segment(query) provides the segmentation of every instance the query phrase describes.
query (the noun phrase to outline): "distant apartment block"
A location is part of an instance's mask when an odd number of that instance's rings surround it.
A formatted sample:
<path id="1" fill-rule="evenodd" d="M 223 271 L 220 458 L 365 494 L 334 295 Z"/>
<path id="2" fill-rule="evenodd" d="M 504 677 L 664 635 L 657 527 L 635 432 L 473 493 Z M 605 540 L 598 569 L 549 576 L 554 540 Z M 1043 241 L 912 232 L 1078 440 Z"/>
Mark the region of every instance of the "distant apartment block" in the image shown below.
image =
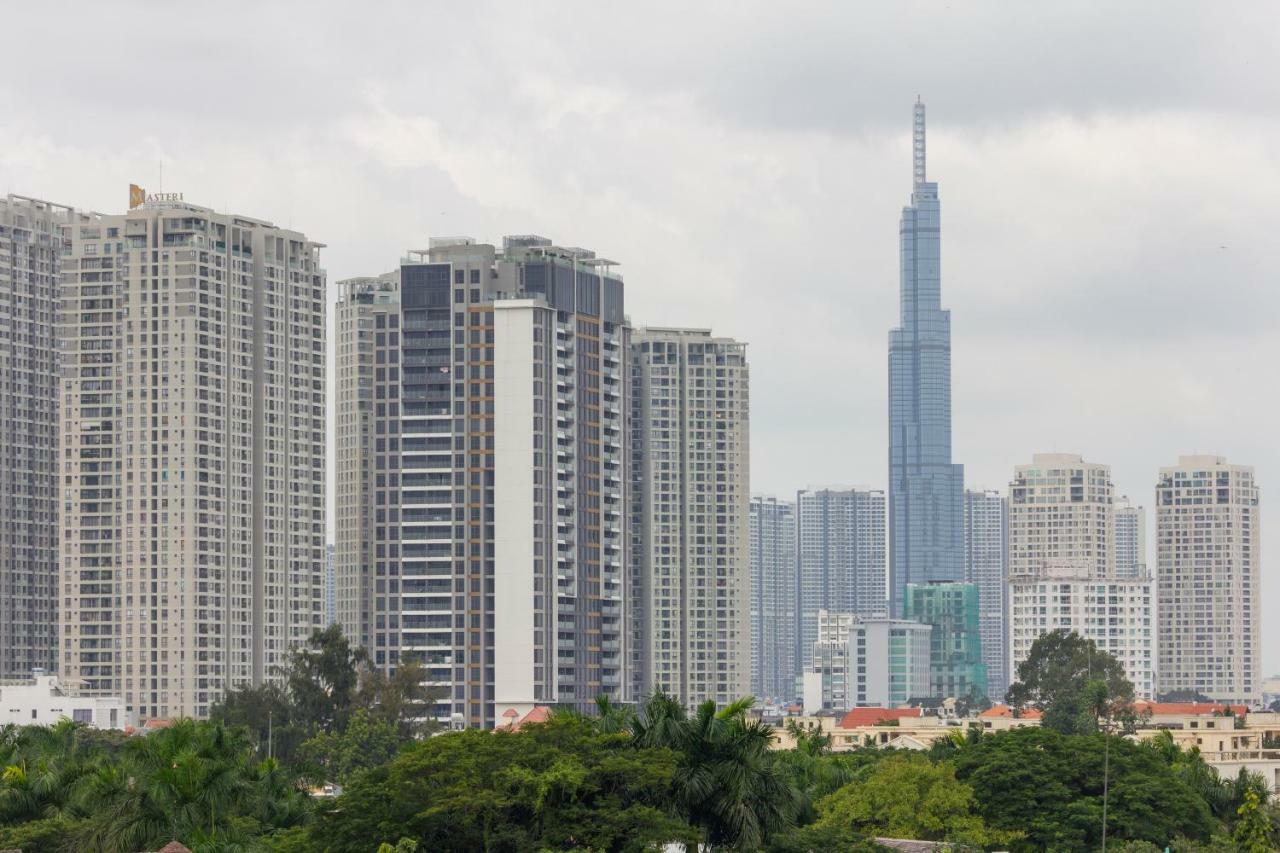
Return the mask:
<path id="1" fill-rule="evenodd" d="M 882 490 L 832 487 L 803 490 L 797 495 L 797 540 L 799 583 L 801 668 L 808 665 L 817 635 L 817 615 L 820 610 L 871 617 L 888 615 L 886 516 L 886 496 Z"/>
<path id="2" fill-rule="evenodd" d="M 965 559 L 966 581 L 975 585 L 979 596 L 979 615 L 983 662 L 986 667 L 988 696 L 995 702 L 1003 701 L 1009 682 L 1005 641 L 1007 615 L 1006 584 L 1008 557 L 1008 503 L 1000 492 L 965 490 Z"/>
<path id="3" fill-rule="evenodd" d="M 430 713 L 455 725 L 494 727 L 539 705 L 563 704 L 585 709 L 599 696 L 625 701 L 629 622 L 624 611 L 628 552 L 626 416 L 629 330 L 623 310 L 623 282 L 609 261 L 586 249 L 556 245 L 546 238 L 528 235 L 505 238 L 501 249 L 465 238 L 433 240 L 428 250 L 410 252 L 396 273 L 343 283 L 338 310 L 337 610 L 340 622 L 387 672 L 409 659 L 421 663 L 440 698 Z"/>
<path id="4" fill-rule="evenodd" d="M 770 497 L 753 496 L 750 503 L 751 625 L 752 694 L 760 698 L 785 702 L 796 698 L 798 643 L 795 503 Z"/>
<path id="5" fill-rule="evenodd" d="M 28 679 L 34 670 L 54 671 L 57 664 L 58 533 L 59 477 L 57 420 L 59 396 L 56 319 L 64 228 L 92 218 L 61 205 L 16 195 L 0 197 L 0 463 L 0 679 Z"/>
<path id="6" fill-rule="evenodd" d="M 1109 465 L 1085 462 L 1080 456 L 1065 454 L 1036 454 L 1031 464 L 1017 466 L 1010 487 L 1009 531 L 1010 551 L 1009 586 L 1009 676 L 1011 680 L 1037 637 L 1060 628 L 1077 632 L 1120 660 L 1139 697 L 1152 698 L 1155 690 L 1155 602 L 1150 576 L 1120 576 L 1116 570 L 1114 497 Z"/>
<path id="7" fill-rule="evenodd" d="M 278 671 L 292 645 L 304 641 L 323 620 L 322 579 L 325 556 L 325 280 L 317 242 L 264 221 L 175 201 L 139 202 L 130 212 L 64 225 L 60 308 L 62 505 L 60 625 L 60 676 L 94 695 L 124 695 L 127 712 L 140 718 L 204 717 L 227 688 L 263 683 Z"/>
<path id="8" fill-rule="evenodd" d="M 1259 492 L 1251 466 L 1231 464 L 1219 456 L 1182 456 L 1176 465 L 1160 469 L 1156 492 L 1157 605 L 1159 616 L 1159 691 L 1196 690 L 1218 701 L 1250 703 L 1258 701 L 1261 676 L 1261 576 Z"/>
<path id="9" fill-rule="evenodd" d="M 1114 506 L 1114 522 L 1115 572 L 1117 577 L 1126 578 L 1135 578 L 1149 576 L 1146 553 L 1146 513 L 1144 508 L 1132 504 L 1127 497 L 1116 498 Z"/>
<path id="10" fill-rule="evenodd" d="M 931 626 L 910 621 L 823 611 L 818 612 L 816 641 L 810 655 L 811 662 L 803 672 L 803 702 L 806 714 L 832 711 L 840 713 L 861 706 L 893 708 L 929 694 Z"/>
<path id="11" fill-rule="evenodd" d="M 928 692 L 919 697 L 937 698 L 976 699 L 987 696 L 988 690 L 986 669 L 981 642 L 979 591 L 975 584 L 937 581 L 926 584 L 908 584 L 904 596 L 904 619 L 931 626 L 929 678 Z"/>
<path id="12" fill-rule="evenodd" d="M 661 689 L 692 706 L 710 698 L 723 705 L 748 694 L 751 687 L 751 582 L 749 510 L 749 376 L 745 344 L 696 329 L 646 328 L 635 331 L 631 347 L 633 405 L 631 414 L 633 575 L 637 625 L 637 693 Z"/>

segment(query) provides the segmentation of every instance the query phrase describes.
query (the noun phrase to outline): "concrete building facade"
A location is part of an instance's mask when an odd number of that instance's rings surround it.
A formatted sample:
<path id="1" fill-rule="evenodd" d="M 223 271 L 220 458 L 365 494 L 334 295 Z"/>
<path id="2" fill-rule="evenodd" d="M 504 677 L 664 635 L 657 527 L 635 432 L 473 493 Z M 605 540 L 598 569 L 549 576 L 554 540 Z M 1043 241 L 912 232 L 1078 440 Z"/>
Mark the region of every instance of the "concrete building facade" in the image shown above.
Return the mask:
<path id="1" fill-rule="evenodd" d="M 872 617 L 888 615 L 886 548 L 886 497 L 884 491 L 861 488 L 831 487 L 806 489 L 797 495 L 797 537 L 800 625 L 800 669 L 809 664 L 814 643 L 817 639 L 817 613 L 822 610 Z"/>
<path id="2" fill-rule="evenodd" d="M 692 706 L 710 698 L 723 705 L 747 695 L 751 688 L 749 481 L 749 376 L 745 344 L 698 329 L 645 328 L 636 330 L 631 349 L 633 400 L 630 443 L 634 462 L 632 508 L 634 601 L 637 630 L 637 691 L 639 696 L 660 688 Z"/>
<path id="3" fill-rule="evenodd" d="M 986 667 L 988 696 L 995 702 L 1003 702 L 1009 683 L 1005 645 L 1007 615 L 1008 523 L 1008 503 L 1000 492 L 965 490 L 965 579 L 978 589 L 980 629 L 983 661 Z"/>
<path id="4" fill-rule="evenodd" d="M 1118 576 L 1116 565 L 1114 496 L 1109 465 L 1085 462 L 1078 454 L 1035 454 L 1031 464 L 1017 466 L 1010 486 L 1009 533 L 1009 672 L 1011 681 L 1036 638 L 1059 627 L 1077 632 L 1120 660 L 1139 697 L 1152 698 L 1155 694 L 1155 600 L 1150 576 Z"/>
<path id="5" fill-rule="evenodd" d="M 796 698 L 798 646 L 795 503 L 771 497 L 753 496 L 750 503 L 751 627 L 752 694 L 761 699 L 770 699 L 784 703 Z"/>
<path id="6" fill-rule="evenodd" d="M 1181 456 L 1176 465 L 1160 469 L 1156 492 L 1157 607 L 1159 616 L 1159 691 L 1195 690 L 1219 701 L 1250 703 L 1258 701 L 1261 677 L 1261 558 L 1259 492 L 1252 467 L 1228 463 L 1222 456 Z"/>
<path id="7" fill-rule="evenodd" d="M 57 423 L 59 394 L 56 323 L 64 226 L 92 219 L 65 206 L 16 195 L 0 197 L 0 529 L 0 679 L 28 678 L 35 669 L 52 672 L 57 664 L 58 516 L 59 479 Z"/>
<path id="8" fill-rule="evenodd" d="M 141 718 L 204 717 L 226 689 L 266 681 L 322 621 L 325 506 L 325 275 L 319 264 L 320 244 L 264 221 L 215 211 L 180 201 L 142 202 L 127 213 L 64 226 L 60 292 L 62 513 L 60 620 L 62 677 L 94 695 L 124 695 L 127 711 Z"/>
<path id="9" fill-rule="evenodd" d="M 823 711 L 843 712 L 855 707 L 896 708 L 913 698 L 928 695 L 929 686 L 931 626 L 911 621 L 837 613 L 819 611 L 817 638 L 810 656 L 811 662 L 803 673 L 803 700 L 805 713 L 811 715 Z"/>
<path id="10" fill-rule="evenodd" d="M 1134 505 L 1126 495 L 1116 499 L 1114 506 L 1114 524 L 1115 572 L 1117 577 L 1126 578 L 1149 577 L 1147 561 L 1146 511 L 1142 506 Z"/>
<path id="11" fill-rule="evenodd" d="M 624 610 L 627 582 L 627 355 L 630 331 L 623 311 L 623 283 L 610 260 L 533 235 L 506 237 L 501 250 L 465 238 L 433 240 L 428 250 L 411 252 L 395 274 L 346 283 L 339 309 L 339 422 L 337 572 L 339 620 L 388 672 L 407 659 L 422 664 L 438 697 L 432 715 L 455 726 L 491 727 L 540 705 L 565 704 L 585 709 L 602 695 L 619 702 L 628 698 L 629 622 Z"/>

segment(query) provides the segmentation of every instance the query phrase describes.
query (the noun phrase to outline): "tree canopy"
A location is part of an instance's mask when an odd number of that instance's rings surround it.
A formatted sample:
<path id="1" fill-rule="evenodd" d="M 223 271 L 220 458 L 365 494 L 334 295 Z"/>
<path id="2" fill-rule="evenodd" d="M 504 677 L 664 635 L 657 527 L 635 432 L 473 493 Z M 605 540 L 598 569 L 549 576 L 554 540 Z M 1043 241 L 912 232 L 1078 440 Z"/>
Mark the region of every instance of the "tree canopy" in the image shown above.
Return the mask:
<path id="1" fill-rule="evenodd" d="M 1126 678 L 1122 664 L 1112 655 L 1097 648 L 1095 643 L 1074 632 L 1059 629 L 1042 635 L 1034 642 L 1026 659 L 1017 667 L 1017 679 L 1007 692 L 1008 703 L 1019 710 L 1034 708 L 1042 712 L 1041 726 L 1067 734 L 1087 734 L 1098 731 L 1098 718 L 1109 714 L 1119 716 L 1122 709 L 1133 706 L 1134 692 L 1132 683 Z"/>

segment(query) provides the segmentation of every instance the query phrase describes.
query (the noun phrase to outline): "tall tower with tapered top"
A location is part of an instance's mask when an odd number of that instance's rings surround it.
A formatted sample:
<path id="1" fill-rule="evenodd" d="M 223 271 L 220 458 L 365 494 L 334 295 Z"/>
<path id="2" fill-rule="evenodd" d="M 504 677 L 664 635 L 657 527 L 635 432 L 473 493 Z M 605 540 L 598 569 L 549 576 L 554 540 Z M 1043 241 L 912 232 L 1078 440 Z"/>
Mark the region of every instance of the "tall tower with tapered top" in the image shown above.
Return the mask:
<path id="1" fill-rule="evenodd" d="M 940 302 L 940 214 L 937 184 L 926 180 L 925 105 L 918 99 L 914 109 L 913 140 L 913 189 L 910 206 L 904 207 L 900 225 L 900 325 L 890 332 L 889 363 L 889 564 L 891 616 L 901 616 L 905 584 L 963 580 L 963 466 L 951 463 L 951 375 L 950 316 Z"/>

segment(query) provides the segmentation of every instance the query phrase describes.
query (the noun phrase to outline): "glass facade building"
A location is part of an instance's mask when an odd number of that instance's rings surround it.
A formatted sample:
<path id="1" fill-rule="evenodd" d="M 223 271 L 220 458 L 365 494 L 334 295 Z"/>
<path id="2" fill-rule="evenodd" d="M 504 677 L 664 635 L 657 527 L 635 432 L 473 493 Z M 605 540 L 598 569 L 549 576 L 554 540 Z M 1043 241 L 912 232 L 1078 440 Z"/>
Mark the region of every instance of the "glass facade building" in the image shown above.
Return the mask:
<path id="1" fill-rule="evenodd" d="M 937 582 L 926 584 L 909 584 L 905 592 L 904 618 L 932 626 L 929 678 L 929 691 L 932 698 L 959 698 L 987 695 L 987 671 L 982 652 L 978 586 L 974 584 Z"/>
<path id="2" fill-rule="evenodd" d="M 797 596 L 795 503 L 771 497 L 752 496 L 749 519 L 751 578 L 751 628 L 752 694 L 758 697 L 786 701 L 795 698 L 798 672 L 798 637 L 796 603 Z"/>
<path id="3" fill-rule="evenodd" d="M 891 615 L 901 614 L 906 584 L 962 580 L 964 576 L 963 539 L 963 466 L 951 462 L 950 335 L 949 314 L 940 304 L 940 215 L 937 184 L 925 181 L 925 105 L 916 103 L 914 129 L 914 185 L 911 204 L 904 208 L 900 228 L 901 289 L 900 296 L 900 326 L 890 332 L 889 369 L 889 562 Z"/>

